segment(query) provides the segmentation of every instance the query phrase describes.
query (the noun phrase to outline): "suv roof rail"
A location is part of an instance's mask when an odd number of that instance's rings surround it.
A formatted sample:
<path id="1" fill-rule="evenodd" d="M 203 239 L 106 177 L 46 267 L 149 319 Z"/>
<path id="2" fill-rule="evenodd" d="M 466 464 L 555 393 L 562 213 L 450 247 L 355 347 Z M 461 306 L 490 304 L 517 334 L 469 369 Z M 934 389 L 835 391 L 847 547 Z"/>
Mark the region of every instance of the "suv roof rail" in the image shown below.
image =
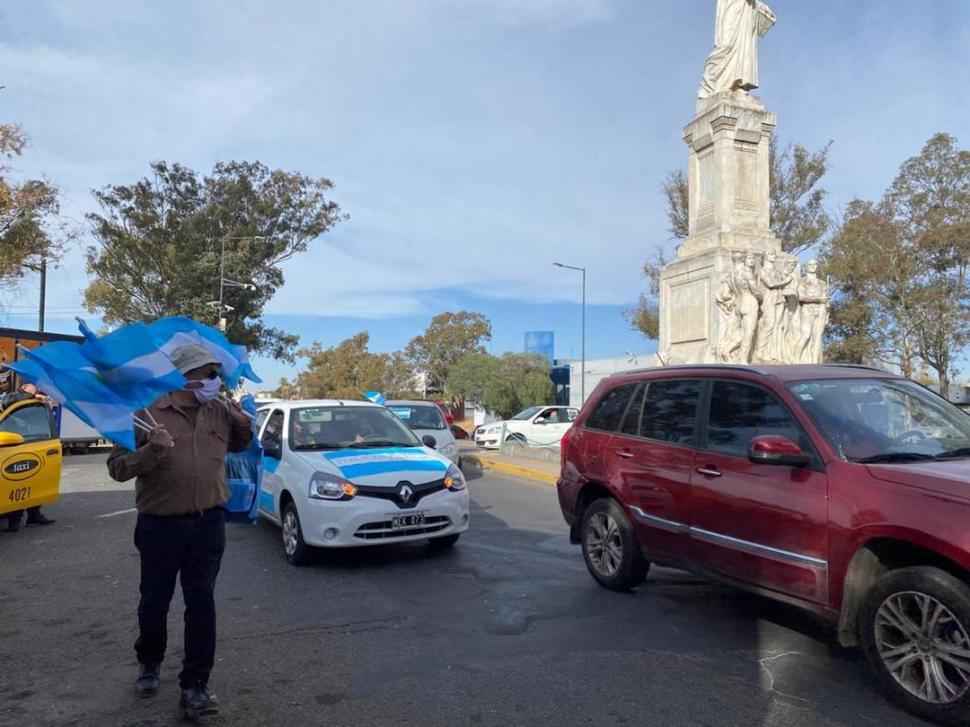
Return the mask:
<path id="1" fill-rule="evenodd" d="M 864 364 L 842 363 L 831 363 L 822 365 L 833 368 L 845 368 L 866 370 L 875 371 L 882 373 L 893 373 L 882 368 L 876 366 Z"/>
<path id="2" fill-rule="evenodd" d="M 754 373 L 765 374 L 770 373 L 765 369 L 754 365 L 734 364 L 677 364 L 673 365 L 635 368 L 611 373 L 607 378 L 645 372 L 663 370 L 733 370 L 746 371 Z"/>

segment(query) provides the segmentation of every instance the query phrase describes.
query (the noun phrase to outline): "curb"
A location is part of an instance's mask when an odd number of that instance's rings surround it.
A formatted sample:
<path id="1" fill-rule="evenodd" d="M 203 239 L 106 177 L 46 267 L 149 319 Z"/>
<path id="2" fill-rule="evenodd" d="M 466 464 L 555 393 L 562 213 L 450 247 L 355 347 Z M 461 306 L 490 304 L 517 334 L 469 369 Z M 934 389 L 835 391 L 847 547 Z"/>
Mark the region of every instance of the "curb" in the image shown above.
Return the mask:
<path id="1" fill-rule="evenodd" d="M 475 455 L 463 454 L 464 459 L 483 469 L 489 469 L 501 473 L 529 479 L 547 486 L 555 486 L 559 477 L 555 474 L 492 460 Z"/>

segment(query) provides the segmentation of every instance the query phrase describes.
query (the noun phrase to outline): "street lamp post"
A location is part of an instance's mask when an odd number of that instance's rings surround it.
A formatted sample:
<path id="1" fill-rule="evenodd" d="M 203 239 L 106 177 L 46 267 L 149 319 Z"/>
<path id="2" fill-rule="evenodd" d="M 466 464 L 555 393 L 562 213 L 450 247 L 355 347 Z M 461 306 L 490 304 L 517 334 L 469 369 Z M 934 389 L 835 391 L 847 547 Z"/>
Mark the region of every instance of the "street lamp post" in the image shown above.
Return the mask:
<path id="1" fill-rule="evenodd" d="M 224 274 L 225 254 L 226 241 L 247 239 L 256 240 L 266 240 L 267 238 L 261 235 L 248 235 L 246 236 L 240 236 L 222 237 L 221 243 L 218 312 L 218 325 L 219 329 L 225 332 L 227 327 L 226 321 L 223 315 L 225 311 L 224 300 L 224 290 L 228 283 L 228 287 L 241 287 L 255 290 L 255 286 L 251 284 L 245 284 L 226 279 Z"/>
<path id="2" fill-rule="evenodd" d="M 586 338 L 585 334 L 586 322 L 586 268 L 567 265 L 557 262 L 552 263 L 557 267 L 581 272 L 582 276 L 582 312 L 581 367 L 581 398 L 580 407 L 585 403 L 585 350 Z"/>

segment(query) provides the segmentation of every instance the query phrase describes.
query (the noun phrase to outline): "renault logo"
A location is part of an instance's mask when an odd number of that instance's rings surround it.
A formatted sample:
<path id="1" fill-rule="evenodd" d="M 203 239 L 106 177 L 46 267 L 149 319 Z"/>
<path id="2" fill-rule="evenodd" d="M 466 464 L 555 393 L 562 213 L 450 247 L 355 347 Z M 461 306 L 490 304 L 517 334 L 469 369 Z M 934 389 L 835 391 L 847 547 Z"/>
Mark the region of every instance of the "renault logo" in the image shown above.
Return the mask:
<path id="1" fill-rule="evenodd" d="M 402 503 L 406 504 L 410 502 L 414 494 L 414 492 L 408 484 L 404 484 L 399 491 L 399 497 Z"/>

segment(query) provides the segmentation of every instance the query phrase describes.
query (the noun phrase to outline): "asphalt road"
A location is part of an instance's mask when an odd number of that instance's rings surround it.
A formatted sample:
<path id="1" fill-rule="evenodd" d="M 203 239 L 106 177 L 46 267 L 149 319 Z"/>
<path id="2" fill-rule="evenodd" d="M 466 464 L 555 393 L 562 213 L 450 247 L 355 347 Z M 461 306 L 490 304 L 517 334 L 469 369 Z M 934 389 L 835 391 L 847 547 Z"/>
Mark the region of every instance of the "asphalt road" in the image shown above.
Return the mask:
<path id="1" fill-rule="evenodd" d="M 211 683 L 224 711 L 208 723 L 223 725 L 562 725 L 918 725 L 879 695 L 860 656 L 837 648 L 828 632 L 810 619 L 783 606 L 676 571 L 657 569 L 635 594 L 615 594 L 599 588 L 586 573 L 579 550 L 569 545 L 552 488 L 470 471 L 473 525 L 452 553 L 434 555 L 422 544 L 323 554 L 313 566 L 295 569 L 284 561 L 275 527 L 231 525 L 217 595 L 220 623 L 218 659 Z M 132 543 L 132 493 L 106 479 L 103 454 L 68 459 L 60 504 L 45 509 L 58 523 L 0 536 L 0 725 L 159 725 L 179 723 L 176 676 L 181 656 L 181 607 L 178 594 L 170 618 L 170 658 L 164 663 L 162 693 L 152 701 L 133 697 L 137 554 Z"/>

